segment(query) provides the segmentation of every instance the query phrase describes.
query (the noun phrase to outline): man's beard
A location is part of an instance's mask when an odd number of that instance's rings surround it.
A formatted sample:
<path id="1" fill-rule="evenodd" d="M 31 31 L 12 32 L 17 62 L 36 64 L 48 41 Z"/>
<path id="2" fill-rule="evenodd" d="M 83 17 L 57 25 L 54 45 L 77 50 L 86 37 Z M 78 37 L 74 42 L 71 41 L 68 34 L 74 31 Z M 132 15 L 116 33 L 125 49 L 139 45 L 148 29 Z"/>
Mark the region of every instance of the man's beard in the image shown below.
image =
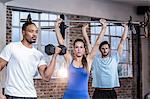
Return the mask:
<path id="1" fill-rule="evenodd" d="M 109 55 L 109 51 L 107 54 L 102 54 L 102 57 L 105 57 Z"/>
<path id="2" fill-rule="evenodd" d="M 31 40 L 26 39 L 29 44 L 36 43 L 36 40 L 33 41 Z"/>

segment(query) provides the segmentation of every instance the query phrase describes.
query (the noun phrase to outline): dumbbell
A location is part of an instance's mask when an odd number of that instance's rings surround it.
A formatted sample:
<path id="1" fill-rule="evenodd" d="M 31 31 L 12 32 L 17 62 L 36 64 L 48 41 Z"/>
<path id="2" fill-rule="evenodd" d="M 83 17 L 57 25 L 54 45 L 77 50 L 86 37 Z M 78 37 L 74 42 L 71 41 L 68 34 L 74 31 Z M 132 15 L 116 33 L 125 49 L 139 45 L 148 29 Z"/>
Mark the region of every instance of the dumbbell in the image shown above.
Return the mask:
<path id="1" fill-rule="evenodd" d="M 59 55 L 63 55 L 66 54 L 67 49 L 66 46 L 62 45 L 57 46 L 62 49 L 61 50 L 59 54 Z"/>
<path id="2" fill-rule="evenodd" d="M 51 55 L 55 53 L 55 46 L 51 44 L 49 44 L 45 46 L 45 53 L 49 55 Z"/>
<path id="3" fill-rule="evenodd" d="M 49 55 L 53 55 L 55 52 L 55 46 L 51 44 L 49 44 L 45 46 L 45 53 Z M 59 54 L 59 55 L 63 55 L 66 54 L 67 49 L 64 45 L 60 45 L 57 47 L 61 48 L 61 50 Z"/>

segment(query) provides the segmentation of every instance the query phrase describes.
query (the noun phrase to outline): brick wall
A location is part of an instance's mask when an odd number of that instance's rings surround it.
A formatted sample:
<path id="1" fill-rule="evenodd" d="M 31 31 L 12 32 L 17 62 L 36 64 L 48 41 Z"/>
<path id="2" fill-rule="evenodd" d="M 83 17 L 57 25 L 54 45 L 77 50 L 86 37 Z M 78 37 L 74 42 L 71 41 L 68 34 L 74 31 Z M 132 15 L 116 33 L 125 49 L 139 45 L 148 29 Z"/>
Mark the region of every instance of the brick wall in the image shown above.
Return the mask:
<path id="1" fill-rule="evenodd" d="M 7 20 L 6 25 L 6 29 L 7 27 L 6 32 L 6 44 L 10 43 L 11 42 L 11 38 L 12 28 L 12 10 L 8 8 L 7 9 L 7 13 L 6 13 L 7 15 L 6 22 Z"/>
<path id="2" fill-rule="evenodd" d="M 38 97 L 38 99 L 61 99 L 61 98 L 63 95 L 64 91 L 66 87 L 67 80 L 65 79 L 52 79 L 48 82 L 43 81 L 39 79 L 36 79 L 35 82 L 35 86 L 37 91 Z M 133 71 L 134 77 L 132 78 L 122 78 L 120 79 L 121 87 L 116 89 L 118 97 L 118 99 L 136 99 L 137 94 L 136 93 L 137 86 L 136 85 L 136 80 L 137 82 L 136 75 L 137 75 L 136 72 L 137 68 L 136 70 L 136 52 L 137 51 L 133 50 Z M 72 50 L 72 46 L 71 46 L 74 40 L 79 37 L 82 37 L 81 30 L 82 29 L 77 28 L 73 28 L 68 30 L 67 29 L 66 37 L 68 38 L 67 41 L 67 45 L 69 45 L 70 50 Z M 7 43 L 11 42 L 11 31 L 12 33 L 11 26 L 11 22 L 12 16 L 11 9 L 7 9 L 7 34 L 6 39 L 7 37 Z M 67 19 L 80 20 L 89 20 L 89 17 L 73 16 L 69 15 L 68 14 Z M 91 86 L 91 82 L 92 78 L 90 78 L 89 81 L 89 93 L 91 97 L 92 95 L 94 90 Z M 134 41 L 133 47 L 136 48 L 136 39 L 135 37 L 133 43 Z M 72 23 L 71 23 L 73 25 L 77 25 L 81 23 L 76 24 Z"/>
<path id="3" fill-rule="evenodd" d="M 33 81 L 35 81 L 35 87 L 38 95 L 38 99 L 61 99 L 61 97 L 62 97 L 64 92 L 66 88 L 67 79 L 63 78 L 65 79 L 61 79 L 59 78 L 57 79 L 52 79 L 48 82 L 38 79 L 40 80 L 37 79 Z"/>
<path id="4" fill-rule="evenodd" d="M 120 88 L 116 88 L 117 95 L 118 99 L 134 99 L 136 98 L 133 98 L 134 92 L 134 87 L 132 86 L 134 86 L 133 82 L 133 78 L 121 78 L 120 81 L 120 85 L 121 87 Z"/>

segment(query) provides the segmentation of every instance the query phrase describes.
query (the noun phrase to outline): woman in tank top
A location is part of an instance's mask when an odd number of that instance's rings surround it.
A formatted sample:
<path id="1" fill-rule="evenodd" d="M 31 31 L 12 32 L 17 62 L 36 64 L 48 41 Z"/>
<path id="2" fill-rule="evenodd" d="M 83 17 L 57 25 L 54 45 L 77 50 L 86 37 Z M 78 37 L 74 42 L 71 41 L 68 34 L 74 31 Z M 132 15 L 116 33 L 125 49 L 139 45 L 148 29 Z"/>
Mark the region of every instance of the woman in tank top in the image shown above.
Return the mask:
<path id="1" fill-rule="evenodd" d="M 68 73 L 69 75 L 67 88 L 64 94 L 63 99 L 90 99 L 88 92 L 88 80 L 91 68 L 92 62 L 95 56 L 100 44 L 105 32 L 106 32 L 106 28 L 107 24 L 106 20 L 102 19 L 101 18 L 100 22 L 102 25 L 102 29 L 97 39 L 93 48 L 91 48 L 90 43 L 88 39 L 89 39 L 85 31 L 88 27 L 88 25 L 83 26 L 82 28 L 83 32 L 83 36 L 87 44 L 86 44 L 88 48 L 88 54 L 86 54 L 85 43 L 82 39 L 76 39 L 73 44 L 73 56 L 71 56 L 71 54 L 68 50 L 64 56 L 65 59 L 68 67 Z M 62 21 L 62 19 L 58 19 L 56 23 L 55 24 L 55 30 L 58 42 L 60 45 L 64 45 L 64 40 L 60 32 L 60 27 L 59 29 L 60 24 Z"/>

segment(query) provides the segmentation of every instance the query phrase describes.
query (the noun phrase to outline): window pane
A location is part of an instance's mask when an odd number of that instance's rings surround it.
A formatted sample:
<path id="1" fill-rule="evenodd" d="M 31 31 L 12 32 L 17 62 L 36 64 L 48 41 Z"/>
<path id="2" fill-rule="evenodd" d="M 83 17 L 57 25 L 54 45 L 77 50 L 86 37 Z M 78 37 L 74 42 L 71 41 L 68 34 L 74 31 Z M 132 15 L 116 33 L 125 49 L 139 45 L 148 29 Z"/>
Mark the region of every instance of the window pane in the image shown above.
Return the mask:
<path id="1" fill-rule="evenodd" d="M 53 26 L 55 25 L 55 22 L 49 22 L 50 24 L 48 25 Z"/>
<path id="2" fill-rule="evenodd" d="M 41 22 L 41 24 L 40 22 L 41 26 L 48 26 L 48 22 Z"/>
<path id="3" fill-rule="evenodd" d="M 110 35 L 116 35 L 116 27 L 114 26 L 110 26 Z"/>
<path id="4" fill-rule="evenodd" d="M 100 25 L 100 23 L 92 23 L 89 25 L 92 25 L 91 29 L 91 33 L 98 34 L 100 33 L 101 27 L 96 25 Z"/>
<path id="5" fill-rule="evenodd" d="M 58 45 L 57 40 L 55 33 L 56 32 L 45 31 L 41 31 L 41 43 L 42 45 L 46 45 L 50 43 L 54 45 Z"/>
<path id="6" fill-rule="evenodd" d="M 105 35 L 109 35 L 109 28 L 107 26 Z"/>
<path id="7" fill-rule="evenodd" d="M 58 16 L 53 14 L 49 14 L 49 19 L 52 20 L 56 20 Z"/>
<path id="8" fill-rule="evenodd" d="M 40 16 L 40 20 L 48 20 L 49 18 L 48 19 L 48 14 L 44 13 L 43 12 Z M 48 22 L 41 22 L 41 26 L 48 26 Z"/>
<path id="9" fill-rule="evenodd" d="M 13 42 L 20 41 L 20 39 L 19 28 L 12 28 L 12 40 Z"/>
<path id="10" fill-rule="evenodd" d="M 51 43 L 56 46 L 57 45 L 58 45 L 56 34 L 55 32 L 50 32 L 50 43 Z"/>
<path id="11" fill-rule="evenodd" d="M 100 33 L 101 27 L 95 27 L 95 33 L 98 34 Z"/>
<path id="12" fill-rule="evenodd" d="M 20 34 L 19 32 L 20 36 L 20 40 L 24 39 L 23 38 L 22 31 L 22 29 L 19 29 Z"/>
<path id="13" fill-rule="evenodd" d="M 41 43 L 42 45 L 46 45 L 50 43 L 49 34 L 49 32 L 47 31 L 43 31 L 42 29 L 41 34 Z"/>
<path id="14" fill-rule="evenodd" d="M 128 51 L 123 51 L 122 56 L 120 58 L 120 62 L 128 62 Z"/>
<path id="15" fill-rule="evenodd" d="M 27 19 L 27 15 L 28 17 L 29 12 L 20 12 L 20 19 Z"/>
<path id="16" fill-rule="evenodd" d="M 13 11 L 12 14 L 12 25 L 15 26 L 19 26 L 20 19 L 19 18 L 19 12 L 15 11 Z"/>
<path id="17" fill-rule="evenodd" d="M 20 12 L 20 19 L 27 19 L 27 17 L 29 13 L 30 12 Z M 20 28 L 22 28 L 22 27 L 25 22 L 20 22 Z"/>
<path id="18" fill-rule="evenodd" d="M 30 13 L 31 15 L 32 20 L 38 20 L 38 13 Z"/>
<path id="19" fill-rule="evenodd" d="M 96 23 L 91 22 L 90 25 L 94 25 Z"/>
<path id="20" fill-rule="evenodd" d="M 117 49 L 118 45 L 120 41 L 120 38 L 115 37 L 111 37 L 111 49 Z"/>
<path id="21" fill-rule="evenodd" d="M 102 41 L 108 41 L 109 43 L 109 37 L 108 36 L 104 36 Z"/>
<path id="22" fill-rule="evenodd" d="M 20 28 L 22 28 L 22 27 L 25 22 L 20 22 Z M 39 22 L 34 22 L 37 27 L 39 27 Z"/>
<path id="23" fill-rule="evenodd" d="M 119 64 L 118 68 L 119 76 L 121 76 L 124 77 L 122 76 L 127 77 L 129 75 L 128 72 L 128 64 Z"/>
<path id="24" fill-rule="evenodd" d="M 47 13 L 44 13 L 40 14 L 41 21 L 42 20 L 48 20 L 48 14 Z"/>
<path id="25" fill-rule="evenodd" d="M 117 36 L 121 36 L 122 34 L 122 27 L 120 26 L 116 26 L 116 34 Z"/>
<path id="26" fill-rule="evenodd" d="M 97 35 L 91 35 L 91 43 L 93 46 L 96 40 Z"/>
<path id="27" fill-rule="evenodd" d="M 94 34 L 96 30 L 96 28 L 95 27 L 91 27 L 91 33 Z"/>

